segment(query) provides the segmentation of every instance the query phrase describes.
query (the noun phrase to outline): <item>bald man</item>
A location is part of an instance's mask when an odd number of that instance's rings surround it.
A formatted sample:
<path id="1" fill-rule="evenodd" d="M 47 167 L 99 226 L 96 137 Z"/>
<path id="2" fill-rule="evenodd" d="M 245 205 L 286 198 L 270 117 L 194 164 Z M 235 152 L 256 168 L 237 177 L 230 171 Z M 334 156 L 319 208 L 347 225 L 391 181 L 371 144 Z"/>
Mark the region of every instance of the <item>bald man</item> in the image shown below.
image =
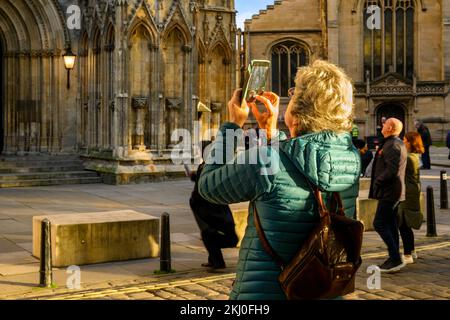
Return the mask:
<path id="1" fill-rule="evenodd" d="M 386 119 L 382 129 L 382 133 L 384 140 L 377 152 L 373 164 L 371 185 L 369 194 L 369 198 L 375 199 L 379 200 L 375 217 L 373 224 L 375 229 L 387 246 L 389 254 L 389 257 L 380 267 L 381 272 L 393 273 L 398 271 L 405 266 L 400 256 L 399 243 L 399 236 L 396 216 L 399 202 L 405 200 L 405 174 L 407 159 L 407 151 L 405 146 L 399 136 L 403 129 L 403 125 L 401 121 L 394 118 Z"/>

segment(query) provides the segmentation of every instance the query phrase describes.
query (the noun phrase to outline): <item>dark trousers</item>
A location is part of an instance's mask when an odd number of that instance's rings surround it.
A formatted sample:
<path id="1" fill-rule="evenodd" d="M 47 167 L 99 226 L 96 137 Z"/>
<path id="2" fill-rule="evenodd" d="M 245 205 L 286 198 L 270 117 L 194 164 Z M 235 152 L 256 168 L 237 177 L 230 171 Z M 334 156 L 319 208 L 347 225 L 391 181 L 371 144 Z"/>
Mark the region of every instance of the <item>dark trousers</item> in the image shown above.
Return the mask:
<path id="1" fill-rule="evenodd" d="M 424 169 L 430 169 L 431 167 L 431 163 L 429 150 L 430 148 L 429 146 L 425 146 L 425 151 L 422 155 L 422 164 Z"/>
<path id="2" fill-rule="evenodd" d="M 378 203 L 377 209 L 373 224 L 375 230 L 380 236 L 385 243 L 387 245 L 390 259 L 394 261 L 400 261 L 401 259 L 399 251 L 399 235 L 397 223 L 397 210 L 398 202 L 385 201 L 381 200 Z"/>
<path id="3" fill-rule="evenodd" d="M 403 245 L 404 254 L 407 255 L 411 255 L 412 251 L 415 251 L 414 236 L 413 230 L 409 227 L 407 226 L 405 222 L 403 222 L 403 223 L 399 228 L 400 234 L 402 239 Z"/>
<path id="4" fill-rule="evenodd" d="M 202 239 L 205 246 L 208 252 L 208 262 L 216 267 L 220 267 L 225 266 L 225 263 L 221 249 L 224 248 L 232 248 L 236 246 L 238 242 L 238 239 L 233 229 L 228 232 L 224 233 L 210 228 L 202 232 Z"/>

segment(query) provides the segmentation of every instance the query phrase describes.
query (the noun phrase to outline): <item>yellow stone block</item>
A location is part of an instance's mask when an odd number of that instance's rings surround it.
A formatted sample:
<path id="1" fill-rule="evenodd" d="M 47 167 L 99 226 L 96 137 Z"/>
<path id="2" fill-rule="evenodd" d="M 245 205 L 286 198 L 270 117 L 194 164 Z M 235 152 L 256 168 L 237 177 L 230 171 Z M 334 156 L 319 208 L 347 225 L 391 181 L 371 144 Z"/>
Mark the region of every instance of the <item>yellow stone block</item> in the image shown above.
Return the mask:
<path id="1" fill-rule="evenodd" d="M 233 217 L 235 222 L 235 228 L 239 241 L 237 245 L 238 249 L 240 246 L 243 238 L 245 234 L 246 226 L 247 228 L 248 213 L 248 209 L 243 209 L 245 210 L 232 210 Z"/>
<path id="2" fill-rule="evenodd" d="M 82 265 L 147 258 L 154 258 L 159 256 L 159 219 L 155 217 L 129 210 L 120 211 L 66 214 L 33 217 L 33 255 L 40 259 L 41 221 L 46 218 L 50 220 L 51 226 L 52 261 L 54 267 L 66 267 L 72 265 Z"/>

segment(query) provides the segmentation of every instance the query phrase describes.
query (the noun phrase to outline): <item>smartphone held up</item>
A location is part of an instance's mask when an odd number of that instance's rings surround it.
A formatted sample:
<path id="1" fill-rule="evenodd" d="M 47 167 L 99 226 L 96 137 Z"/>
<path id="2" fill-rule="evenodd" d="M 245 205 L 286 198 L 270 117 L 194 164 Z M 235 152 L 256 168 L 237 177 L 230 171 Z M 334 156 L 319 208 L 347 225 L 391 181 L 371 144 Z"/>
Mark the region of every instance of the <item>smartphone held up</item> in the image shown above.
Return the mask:
<path id="1" fill-rule="evenodd" d="M 243 86 L 242 101 L 243 104 L 244 100 L 248 103 L 254 102 L 257 95 L 262 95 L 267 89 L 269 73 L 271 65 L 271 62 L 266 60 L 253 60 L 249 66 L 245 76 L 245 82 Z"/>

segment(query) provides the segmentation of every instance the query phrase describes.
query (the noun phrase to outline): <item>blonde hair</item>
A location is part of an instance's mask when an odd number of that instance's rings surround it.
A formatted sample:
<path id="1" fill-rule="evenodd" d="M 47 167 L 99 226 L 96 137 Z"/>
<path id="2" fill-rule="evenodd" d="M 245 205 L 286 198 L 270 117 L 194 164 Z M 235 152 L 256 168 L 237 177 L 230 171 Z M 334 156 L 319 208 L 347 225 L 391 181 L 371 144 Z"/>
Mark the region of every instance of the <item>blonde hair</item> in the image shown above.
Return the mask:
<path id="1" fill-rule="evenodd" d="M 328 130 L 338 133 L 348 132 L 352 129 L 354 113 L 353 94 L 353 86 L 351 80 L 342 69 L 331 63 L 321 60 L 317 60 L 309 66 L 299 68 L 295 81 L 296 85 L 291 113 L 299 122 L 299 131 L 306 132 L 317 132 Z"/>

